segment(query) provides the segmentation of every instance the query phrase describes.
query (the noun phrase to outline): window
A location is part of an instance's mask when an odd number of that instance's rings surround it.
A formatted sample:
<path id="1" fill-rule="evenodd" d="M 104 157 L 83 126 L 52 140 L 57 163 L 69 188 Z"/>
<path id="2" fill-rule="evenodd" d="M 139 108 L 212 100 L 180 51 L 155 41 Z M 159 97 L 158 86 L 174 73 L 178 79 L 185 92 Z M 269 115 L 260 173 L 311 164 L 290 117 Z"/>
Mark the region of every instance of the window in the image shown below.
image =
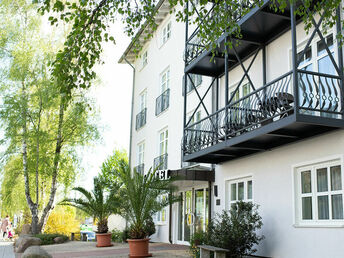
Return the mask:
<path id="1" fill-rule="evenodd" d="M 343 179 L 341 163 L 338 159 L 337 161 L 324 162 L 324 163 L 305 166 L 297 168 L 295 173 L 296 185 L 295 189 L 296 191 L 296 203 L 295 207 L 296 223 L 307 225 L 307 224 L 318 225 L 325 224 L 325 225 L 342 223 L 344 222 L 343 209 Z"/>
<path id="2" fill-rule="evenodd" d="M 165 224 L 167 220 L 167 207 L 164 207 L 161 211 L 157 212 L 154 217 L 154 220 L 156 224 Z M 158 200 L 161 201 L 166 201 L 167 197 L 167 195 L 162 195 L 158 197 Z"/>
<path id="3" fill-rule="evenodd" d="M 145 51 L 142 56 L 142 67 L 145 67 L 147 65 L 148 61 L 148 53 L 149 52 Z"/>
<path id="4" fill-rule="evenodd" d="M 196 112 L 192 118 L 191 117 L 193 113 L 194 113 L 194 111 L 190 112 L 188 116 L 187 123 L 190 119 L 191 118 L 190 125 L 191 125 L 200 121 L 201 119 L 201 112 L 200 110 Z"/>
<path id="5" fill-rule="evenodd" d="M 198 74 L 190 74 L 191 79 L 188 77 L 187 78 L 187 90 L 186 88 L 187 93 L 192 92 L 190 91 L 194 90 L 194 87 L 194 86 L 196 87 L 197 87 L 202 84 L 202 76 Z M 183 86 L 183 90 L 184 91 L 184 88 Z M 184 85 L 184 80 L 183 83 Z M 193 80 L 192 81 L 192 82 L 190 81 Z M 191 83 L 193 82 L 193 83 L 194 84 Z M 193 86 L 193 85 L 193 84 L 195 85 Z M 183 92 L 183 94 L 185 93 Z"/>
<path id="6" fill-rule="evenodd" d="M 141 111 L 145 109 L 146 107 L 147 92 L 146 90 L 142 92 L 139 97 L 139 110 Z"/>
<path id="7" fill-rule="evenodd" d="M 241 98 L 242 98 L 250 93 L 251 87 L 249 82 L 247 83 L 241 84 L 240 88 L 236 91 L 232 100 L 232 103 L 237 101 Z M 232 95 L 236 89 L 237 85 L 236 85 L 231 92 L 231 96 L 230 94 L 231 97 Z"/>
<path id="8" fill-rule="evenodd" d="M 162 33 L 162 42 L 163 44 L 166 43 L 171 36 L 171 22 L 168 22 L 166 26 L 163 28 Z"/>
<path id="9" fill-rule="evenodd" d="M 163 72 L 161 73 L 160 78 L 160 94 L 164 93 L 169 87 L 170 83 L 170 69 L 168 68 Z"/>
<path id="10" fill-rule="evenodd" d="M 168 146 L 168 129 L 166 129 L 162 131 L 159 134 L 159 154 L 160 156 L 166 154 L 167 154 Z"/>
<path id="11" fill-rule="evenodd" d="M 326 87 L 321 90 L 316 89 L 314 83 L 318 84 L 320 80 L 323 85 L 327 85 L 326 78 L 324 77 L 314 77 L 309 74 L 304 73 L 300 74 L 300 78 L 303 83 L 303 87 L 299 87 L 299 96 L 306 98 L 300 100 L 304 107 L 311 108 L 315 108 L 319 109 L 319 107 L 324 110 L 336 111 L 335 109 L 335 105 L 328 100 L 329 95 L 334 99 L 336 98 L 334 91 L 330 93 Z M 298 68 L 302 70 L 316 72 L 333 75 L 336 75 L 336 71 L 326 50 L 325 44 L 321 40 L 313 41 L 302 56 L 303 49 L 298 53 L 297 58 L 301 61 Z M 335 56 L 333 35 L 331 34 L 325 37 L 326 45 L 327 45 L 333 57 Z M 314 115 L 315 111 L 302 110 L 303 113 L 310 114 Z M 322 114 L 322 116 L 332 117 L 337 116 L 333 114 L 326 113 Z M 319 92 L 318 100 L 316 100 L 314 96 Z M 315 79 L 317 81 L 312 81 Z"/>
<path id="12" fill-rule="evenodd" d="M 228 210 L 232 205 L 238 201 L 252 201 L 253 197 L 253 182 L 252 177 L 245 177 L 247 178 L 243 178 L 232 180 L 227 181 L 226 189 L 227 191 L 227 201 L 226 206 Z"/>
<path id="13" fill-rule="evenodd" d="M 243 100 L 242 99 L 242 103 L 238 103 L 231 107 L 231 113 L 230 117 L 234 123 L 245 124 L 245 123 L 246 122 L 241 120 L 245 119 L 245 115 L 241 114 L 243 112 L 248 112 L 249 108 L 248 110 L 244 109 L 239 109 L 239 107 L 251 106 L 250 105 L 250 100 L 251 99 L 247 98 Z M 232 97 L 232 94 L 234 94 L 233 98 L 231 102 L 232 103 L 237 102 L 237 101 L 250 93 L 251 89 L 250 83 L 246 83 L 242 84 L 239 89 L 235 92 L 237 85 L 232 89 L 230 97 Z"/>
<path id="14" fill-rule="evenodd" d="M 144 155 L 145 147 L 145 143 L 143 142 L 144 143 L 140 143 L 138 146 L 138 160 L 137 165 L 145 164 L 144 163 Z"/>

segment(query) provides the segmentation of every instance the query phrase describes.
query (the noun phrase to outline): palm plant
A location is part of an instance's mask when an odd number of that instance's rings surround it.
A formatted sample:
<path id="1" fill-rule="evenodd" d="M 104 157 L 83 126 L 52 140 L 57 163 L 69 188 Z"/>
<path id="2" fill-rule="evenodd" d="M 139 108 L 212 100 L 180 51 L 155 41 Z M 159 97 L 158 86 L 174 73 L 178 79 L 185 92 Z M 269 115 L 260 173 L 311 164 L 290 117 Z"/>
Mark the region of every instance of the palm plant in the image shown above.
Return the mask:
<path id="1" fill-rule="evenodd" d="M 126 216 L 129 220 L 130 224 L 130 229 L 129 236 L 133 239 L 143 239 L 154 233 L 155 228 L 153 223 L 153 232 L 152 229 L 152 219 L 153 215 L 165 207 L 170 203 L 177 200 L 172 196 L 171 191 L 175 188 L 171 183 L 176 179 L 161 179 L 156 176 L 156 170 L 150 169 L 146 175 L 144 175 L 135 171 L 132 174 L 128 162 L 122 161 L 116 171 L 117 176 L 123 185 L 121 193 L 122 201 L 121 205 Z M 168 196 L 168 198 L 158 198 L 163 195 Z"/>
<path id="2" fill-rule="evenodd" d="M 90 216 L 97 220 L 97 233 L 108 233 L 108 217 L 112 214 L 119 214 L 120 200 L 119 194 L 120 184 L 112 184 L 111 190 L 104 190 L 104 183 L 98 177 L 94 177 L 94 188 L 91 192 L 82 187 L 76 187 L 72 190 L 79 192 L 82 196 L 82 198 L 68 198 L 59 203 L 61 205 L 66 205 L 75 207 L 83 211 Z"/>

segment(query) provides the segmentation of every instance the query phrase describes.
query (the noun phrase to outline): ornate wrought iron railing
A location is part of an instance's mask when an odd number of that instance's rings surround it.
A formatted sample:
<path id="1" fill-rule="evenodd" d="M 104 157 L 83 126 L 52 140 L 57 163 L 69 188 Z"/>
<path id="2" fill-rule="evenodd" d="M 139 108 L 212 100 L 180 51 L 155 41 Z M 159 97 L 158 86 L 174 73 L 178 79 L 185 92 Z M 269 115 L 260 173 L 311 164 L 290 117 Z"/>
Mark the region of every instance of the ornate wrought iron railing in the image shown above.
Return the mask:
<path id="1" fill-rule="evenodd" d="M 139 165 L 134 168 L 136 172 L 142 174 L 143 176 L 144 172 L 144 164 L 143 163 Z"/>
<path id="2" fill-rule="evenodd" d="M 139 112 L 136 116 L 136 130 L 137 130 L 143 127 L 146 123 L 146 118 L 147 108 L 144 108 L 143 110 Z"/>
<path id="3" fill-rule="evenodd" d="M 343 104 L 341 100 L 343 95 L 341 84 L 341 81 L 339 76 L 332 75 L 313 72 L 312 71 L 298 70 L 299 80 L 299 93 L 300 97 L 299 104 L 300 113 L 312 115 L 317 116 L 322 116 L 334 118 L 340 118 L 343 113 Z"/>
<path id="4" fill-rule="evenodd" d="M 188 39 L 186 43 L 186 47 L 184 55 L 184 60 L 186 61 L 186 65 L 188 65 L 203 53 L 207 48 L 210 42 L 204 41 L 202 43 L 200 36 L 200 29 L 201 28 L 197 27 Z M 245 10 L 253 8 L 258 2 L 257 0 L 244 0 L 240 1 L 237 1 L 238 7 L 236 10 L 231 12 L 229 9 L 227 12 L 227 17 L 237 22 L 246 14 Z M 213 6 L 204 17 L 203 22 L 204 23 L 210 20 L 213 22 L 218 20 L 223 19 L 222 15 L 214 11 Z"/>
<path id="5" fill-rule="evenodd" d="M 169 106 L 170 89 L 166 89 L 156 100 L 156 110 L 155 114 L 158 115 L 168 108 Z"/>
<path id="6" fill-rule="evenodd" d="M 155 158 L 154 161 L 153 168 L 155 169 L 162 170 L 166 170 L 168 167 L 168 154 L 166 154 L 168 153 L 164 154 Z"/>
<path id="7" fill-rule="evenodd" d="M 284 118 L 294 113 L 297 107 L 300 114 L 305 114 L 315 116 L 324 116 L 332 118 L 342 118 L 343 112 L 342 106 L 343 96 L 341 90 L 339 77 L 320 73 L 298 70 L 298 87 L 299 103 L 294 103 L 293 73 L 289 72 L 238 100 L 234 102 L 205 118 L 185 128 L 185 135 L 183 143 L 184 154 L 190 154 L 201 150 L 226 140 L 256 129 L 260 127 Z"/>

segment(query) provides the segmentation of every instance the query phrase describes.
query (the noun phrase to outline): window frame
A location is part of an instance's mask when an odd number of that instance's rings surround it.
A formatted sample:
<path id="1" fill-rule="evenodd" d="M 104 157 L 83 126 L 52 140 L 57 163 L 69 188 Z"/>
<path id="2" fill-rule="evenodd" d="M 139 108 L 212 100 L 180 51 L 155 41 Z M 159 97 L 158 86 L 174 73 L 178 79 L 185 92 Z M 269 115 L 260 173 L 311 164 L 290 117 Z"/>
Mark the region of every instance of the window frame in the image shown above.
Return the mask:
<path id="1" fill-rule="evenodd" d="M 157 225 L 166 225 L 168 220 L 167 212 L 168 212 L 167 208 L 168 206 L 165 207 L 161 209 L 161 210 L 154 214 L 153 219 L 154 223 Z M 161 198 L 168 198 L 168 196 L 166 195 L 161 195 L 157 197 L 159 201 Z"/>
<path id="2" fill-rule="evenodd" d="M 168 127 L 165 127 L 165 128 L 159 131 L 158 136 L 158 155 L 161 156 L 167 154 L 168 154 L 168 137 L 169 139 L 168 132 Z M 164 136 L 163 140 L 161 140 L 161 134 L 164 134 Z M 161 149 L 162 143 L 164 147 L 162 148 L 165 150 L 161 150 Z"/>
<path id="3" fill-rule="evenodd" d="M 159 78 L 159 96 L 165 92 L 166 90 L 170 88 L 170 74 L 171 76 L 170 66 L 169 66 L 166 68 L 160 73 Z M 163 82 L 163 78 L 165 74 L 166 76 L 166 78 Z M 163 87 L 164 83 L 166 86 L 165 85 L 163 89 Z"/>
<path id="4" fill-rule="evenodd" d="M 253 175 L 249 174 L 251 175 L 244 175 L 244 176 L 227 179 L 225 181 L 225 209 L 228 210 L 231 208 L 231 205 L 239 201 L 248 202 L 254 202 L 254 180 Z M 244 198 L 241 200 L 238 199 L 238 184 L 240 183 L 244 183 Z M 232 201 L 231 194 L 231 186 L 232 184 L 236 184 L 236 199 Z M 248 182 L 251 181 L 252 183 L 251 192 L 252 198 L 249 199 L 247 195 L 248 195 Z"/>
<path id="5" fill-rule="evenodd" d="M 332 200 L 331 196 L 335 194 L 342 194 L 343 208 L 343 216 L 344 214 L 344 175 L 343 156 L 336 155 L 322 159 L 301 163 L 296 165 L 292 167 L 293 189 L 292 188 L 293 198 L 293 227 L 344 227 L 344 215 L 342 219 L 331 219 L 332 208 Z M 342 190 L 331 190 L 331 176 L 331 172 L 327 170 L 327 175 L 330 175 L 327 177 L 329 190 L 322 192 L 317 192 L 317 181 L 316 176 L 317 169 L 322 168 L 329 168 L 334 166 L 340 166 L 341 170 L 341 178 Z M 329 208 L 329 219 L 318 219 L 318 203 L 317 196 L 328 196 Z M 312 219 L 302 219 L 302 197 L 308 197 L 312 197 Z M 311 193 L 302 193 L 301 188 L 301 172 L 311 170 Z"/>
<path id="6" fill-rule="evenodd" d="M 145 50 L 142 55 L 142 70 L 148 63 L 148 50 Z"/>
<path id="7" fill-rule="evenodd" d="M 137 144 L 137 166 L 142 165 L 140 164 L 144 164 L 145 148 L 145 141 L 141 141 L 141 142 Z M 141 150 L 141 146 L 143 146 L 142 148 Z"/>
<path id="8" fill-rule="evenodd" d="M 319 61 L 325 57 L 329 55 L 328 54 L 325 48 L 323 53 L 319 55 L 318 48 L 318 43 L 322 43 L 321 37 L 318 36 L 314 37 L 312 41 L 308 47 L 309 48 L 311 49 L 311 59 L 303 63 L 301 61 L 299 66 L 298 69 L 302 70 L 306 67 L 310 65 L 312 65 L 312 69 L 311 71 L 315 72 L 319 72 Z M 329 48 L 330 52 L 331 52 L 334 59 L 337 60 L 338 58 L 337 48 L 337 44 L 335 36 L 335 32 L 333 30 L 329 30 L 329 32 L 325 35 L 324 36 L 325 41 L 327 41 L 328 37 L 332 35 L 332 50 L 330 46 Z M 305 41 L 297 45 L 297 58 L 299 58 L 299 56 L 302 52 L 308 40 L 307 38 Z"/>
<path id="9" fill-rule="evenodd" d="M 164 45 L 171 37 L 171 28 L 172 26 L 171 21 L 172 20 L 168 21 L 162 29 L 162 37 L 161 35 L 162 45 Z"/>
<path id="10" fill-rule="evenodd" d="M 142 91 L 139 95 L 139 112 L 143 111 L 147 106 L 147 91 L 146 89 Z"/>

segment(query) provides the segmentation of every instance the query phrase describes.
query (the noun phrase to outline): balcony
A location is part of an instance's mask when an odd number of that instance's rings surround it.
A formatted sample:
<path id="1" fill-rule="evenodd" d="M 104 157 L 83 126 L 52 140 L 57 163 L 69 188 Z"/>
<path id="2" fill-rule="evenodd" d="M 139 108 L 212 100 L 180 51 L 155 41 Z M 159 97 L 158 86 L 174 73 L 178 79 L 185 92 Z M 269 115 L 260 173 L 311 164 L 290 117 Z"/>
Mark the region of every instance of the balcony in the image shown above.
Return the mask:
<path id="1" fill-rule="evenodd" d="M 229 71 L 241 64 L 237 59 L 237 54 L 240 58 L 244 62 L 263 46 L 268 44 L 283 34 L 291 28 L 290 15 L 290 8 L 288 5 L 283 13 L 279 12 L 275 12 L 270 8 L 271 0 L 263 0 L 262 5 L 253 7 L 249 0 L 243 2 L 243 7 L 252 9 L 246 14 L 239 11 L 231 14 L 233 20 L 237 22 L 241 29 L 242 38 L 232 38 L 233 45 L 237 45 L 236 53 L 232 48 L 228 50 Z M 184 58 L 186 64 L 185 68 L 185 72 L 195 74 L 199 74 L 207 76 L 216 77 L 221 76 L 225 71 L 225 39 L 231 36 L 230 32 L 224 33 L 217 41 L 217 47 L 214 51 L 208 47 L 209 42 L 201 42 L 199 35 L 200 31 L 198 27 L 188 38 L 186 42 L 186 46 Z M 204 22 L 208 19 L 217 19 L 217 15 L 210 9 Z M 301 17 L 296 16 L 296 23 L 301 22 Z M 299 0 L 296 5 L 302 4 Z M 212 53 L 216 53 L 215 57 Z"/>
<path id="2" fill-rule="evenodd" d="M 166 89 L 156 100 L 156 108 L 155 115 L 157 116 L 169 107 L 169 103 L 170 89 Z"/>
<path id="3" fill-rule="evenodd" d="M 143 163 L 139 165 L 134 168 L 134 170 L 138 173 L 142 174 L 143 176 L 144 172 L 144 164 Z"/>
<path id="4" fill-rule="evenodd" d="M 164 154 L 155 158 L 154 161 L 153 168 L 159 170 L 167 170 L 168 166 L 168 154 L 166 154 L 168 153 Z"/>
<path id="5" fill-rule="evenodd" d="M 293 71 L 287 73 L 238 100 L 230 104 L 198 122 L 186 127 L 184 131 L 183 146 L 184 161 L 188 161 L 208 163 L 219 163 L 263 151 L 333 130 L 344 127 L 343 113 L 344 101 L 342 89 L 343 83 L 340 76 L 301 70 L 296 70 L 296 85 L 293 85 Z"/>
<path id="6" fill-rule="evenodd" d="M 146 118 L 147 108 L 144 108 L 143 110 L 139 112 L 136 116 L 136 130 L 137 130 L 143 127 L 146 123 Z"/>

